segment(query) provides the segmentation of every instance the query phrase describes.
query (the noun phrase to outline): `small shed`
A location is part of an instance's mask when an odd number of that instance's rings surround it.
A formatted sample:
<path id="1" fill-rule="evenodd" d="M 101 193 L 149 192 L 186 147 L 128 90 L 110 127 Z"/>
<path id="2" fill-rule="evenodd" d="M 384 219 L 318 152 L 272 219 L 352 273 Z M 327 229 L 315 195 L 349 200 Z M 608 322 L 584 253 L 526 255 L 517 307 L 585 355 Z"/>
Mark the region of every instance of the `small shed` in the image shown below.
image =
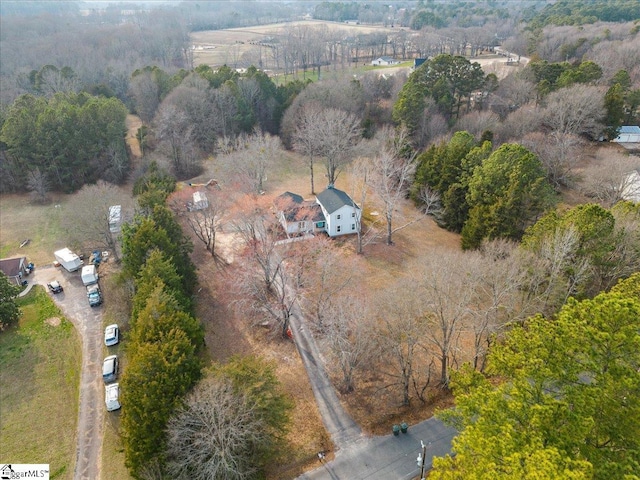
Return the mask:
<path id="1" fill-rule="evenodd" d="M 640 126 L 621 126 L 618 135 L 613 141 L 619 143 L 640 143 Z"/>
<path id="2" fill-rule="evenodd" d="M 16 257 L 18 258 L 0 259 L 0 271 L 8 277 L 10 281 L 14 282 L 18 285 L 21 285 L 22 277 L 26 274 L 26 270 L 27 266 L 26 257 Z"/>
<path id="3" fill-rule="evenodd" d="M 194 210 L 202 210 L 208 208 L 209 204 L 208 200 L 205 194 L 201 191 L 197 191 L 193 193 L 193 201 L 191 209 Z"/>
<path id="4" fill-rule="evenodd" d="M 376 66 L 385 66 L 396 65 L 400 63 L 401 62 L 391 57 L 385 56 L 376 59 L 371 62 L 371 65 Z"/>

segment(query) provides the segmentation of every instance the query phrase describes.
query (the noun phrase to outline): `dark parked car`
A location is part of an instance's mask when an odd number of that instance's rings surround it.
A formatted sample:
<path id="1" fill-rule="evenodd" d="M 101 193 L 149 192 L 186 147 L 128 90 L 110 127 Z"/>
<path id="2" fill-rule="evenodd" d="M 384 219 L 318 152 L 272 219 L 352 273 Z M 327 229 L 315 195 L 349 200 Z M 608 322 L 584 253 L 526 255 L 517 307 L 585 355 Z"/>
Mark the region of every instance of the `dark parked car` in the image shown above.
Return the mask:
<path id="1" fill-rule="evenodd" d="M 101 305 L 103 300 L 102 299 L 101 290 L 100 292 L 99 286 L 94 284 L 87 286 L 87 295 L 90 307 L 92 307 Z"/>
<path id="2" fill-rule="evenodd" d="M 54 294 L 60 293 L 63 292 L 63 288 L 59 282 L 54 280 L 50 283 L 47 284 L 48 287 L 50 291 Z"/>

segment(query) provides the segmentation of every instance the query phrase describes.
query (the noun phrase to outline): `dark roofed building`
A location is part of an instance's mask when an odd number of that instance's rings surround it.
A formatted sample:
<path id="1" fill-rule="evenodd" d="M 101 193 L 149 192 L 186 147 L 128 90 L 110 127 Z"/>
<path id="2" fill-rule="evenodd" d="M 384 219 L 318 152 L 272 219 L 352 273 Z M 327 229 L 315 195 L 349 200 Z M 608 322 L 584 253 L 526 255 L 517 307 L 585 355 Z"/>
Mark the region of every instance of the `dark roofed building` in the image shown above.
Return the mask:
<path id="1" fill-rule="evenodd" d="M 27 265 L 26 261 L 26 257 L 19 257 L 15 258 L 5 259 L 0 259 L 0 271 L 8 277 L 12 281 L 19 285 L 21 284 L 22 278 L 26 273 L 26 269 Z"/>

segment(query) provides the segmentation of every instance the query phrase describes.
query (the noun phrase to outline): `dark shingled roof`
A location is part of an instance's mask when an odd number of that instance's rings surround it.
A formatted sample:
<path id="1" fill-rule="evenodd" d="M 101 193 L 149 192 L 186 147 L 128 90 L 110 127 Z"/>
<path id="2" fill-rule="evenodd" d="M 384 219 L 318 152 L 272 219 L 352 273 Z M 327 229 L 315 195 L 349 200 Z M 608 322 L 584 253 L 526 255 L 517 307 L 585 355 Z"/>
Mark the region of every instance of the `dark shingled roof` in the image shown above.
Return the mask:
<path id="1" fill-rule="evenodd" d="M 292 193 L 292 192 L 287 191 L 278 196 L 278 200 L 289 200 L 295 203 L 299 204 L 303 202 L 303 197 L 297 194 Z"/>
<path id="2" fill-rule="evenodd" d="M 18 276 L 21 270 L 21 265 L 23 265 L 26 260 L 26 257 L 17 257 L 19 258 L 3 259 L 0 260 L 0 271 L 4 273 L 7 277 L 12 278 Z"/>
<path id="3" fill-rule="evenodd" d="M 331 214 L 344 206 L 352 206 L 355 204 L 347 193 L 332 187 L 330 187 L 317 195 L 317 199 L 327 212 Z M 356 205 L 357 208 L 360 208 Z"/>

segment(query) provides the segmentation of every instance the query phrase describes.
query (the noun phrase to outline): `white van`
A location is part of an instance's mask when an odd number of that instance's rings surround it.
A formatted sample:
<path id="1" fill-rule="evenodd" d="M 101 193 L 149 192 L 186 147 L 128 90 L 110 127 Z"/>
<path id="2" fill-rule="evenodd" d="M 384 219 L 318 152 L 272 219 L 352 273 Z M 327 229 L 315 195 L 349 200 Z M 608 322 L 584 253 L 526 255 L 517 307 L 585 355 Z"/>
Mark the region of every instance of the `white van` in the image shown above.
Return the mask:
<path id="1" fill-rule="evenodd" d="M 106 407 L 107 411 L 113 411 L 117 410 L 121 408 L 119 401 L 119 383 L 113 383 L 105 386 L 105 399 Z"/>

